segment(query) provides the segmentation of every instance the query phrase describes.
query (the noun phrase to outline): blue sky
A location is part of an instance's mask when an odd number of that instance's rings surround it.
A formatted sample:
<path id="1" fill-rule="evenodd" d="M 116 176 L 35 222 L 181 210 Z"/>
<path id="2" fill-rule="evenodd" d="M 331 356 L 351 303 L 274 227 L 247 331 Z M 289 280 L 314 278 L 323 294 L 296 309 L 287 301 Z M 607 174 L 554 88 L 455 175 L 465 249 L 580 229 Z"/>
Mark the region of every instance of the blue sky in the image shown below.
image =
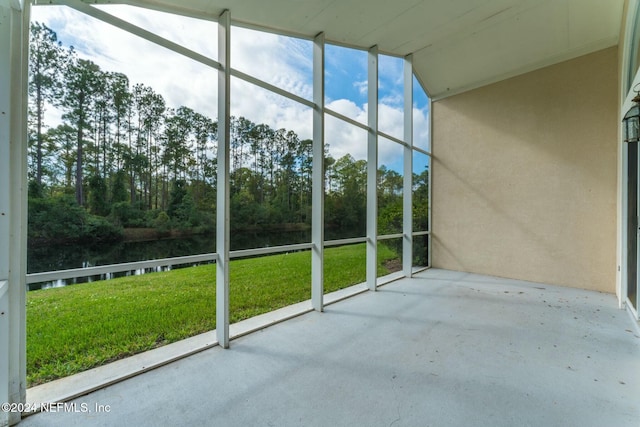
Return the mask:
<path id="1" fill-rule="evenodd" d="M 124 72 L 132 83 L 144 83 L 164 96 L 168 106 L 176 108 L 185 105 L 213 117 L 217 114 L 217 79 L 215 70 L 66 7 L 50 6 L 33 6 L 31 20 L 43 22 L 57 32 L 59 40 L 66 46 L 73 45 L 80 56 L 96 62 L 103 70 Z M 312 99 L 312 41 L 233 27 L 231 41 L 232 67 L 308 99 Z M 325 55 L 325 102 L 328 107 L 355 120 L 367 123 L 367 51 L 348 48 L 327 44 Z M 232 79 L 232 114 L 245 117 L 257 123 L 265 123 L 274 128 L 292 129 L 302 138 L 311 138 L 312 114 L 311 109 L 237 79 Z M 204 55 L 217 59 L 217 27 L 216 23 L 127 6 L 110 6 L 100 7 L 110 13 Z M 403 59 L 379 55 L 379 130 L 402 139 L 403 119 Z M 349 154 L 356 158 L 366 158 L 366 132 L 342 121 L 328 118 L 325 131 L 331 154 L 336 158 Z M 417 146 L 427 149 L 428 131 L 428 99 L 414 78 L 414 140 Z M 401 157 L 396 143 L 380 142 L 380 163 L 401 171 Z"/>
<path id="2" fill-rule="evenodd" d="M 352 101 L 358 105 L 364 105 L 367 101 L 367 52 L 362 50 L 353 49 L 327 44 L 325 48 L 325 102 L 341 99 L 347 99 Z"/>

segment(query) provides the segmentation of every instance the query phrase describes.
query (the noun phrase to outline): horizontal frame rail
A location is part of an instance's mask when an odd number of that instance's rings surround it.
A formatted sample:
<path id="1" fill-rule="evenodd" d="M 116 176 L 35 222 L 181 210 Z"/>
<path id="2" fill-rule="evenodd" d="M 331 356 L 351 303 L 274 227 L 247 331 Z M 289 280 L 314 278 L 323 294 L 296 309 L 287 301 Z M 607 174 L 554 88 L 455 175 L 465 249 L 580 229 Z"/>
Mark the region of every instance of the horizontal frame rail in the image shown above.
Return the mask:
<path id="1" fill-rule="evenodd" d="M 431 233 L 431 231 L 417 231 L 412 233 L 412 236 L 419 236 L 430 235 Z"/>
<path id="2" fill-rule="evenodd" d="M 260 255 L 264 255 L 281 253 L 290 251 L 307 250 L 312 249 L 313 245 L 312 243 L 301 243 L 303 244 L 286 245 L 261 248 L 249 249 L 232 251 L 228 254 L 230 258 L 236 258 L 253 256 Z"/>
<path id="3" fill-rule="evenodd" d="M 26 285 L 37 283 L 85 277 L 110 273 L 115 273 L 147 268 L 151 268 L 211 261 L 217 261 L 218 257 L 217 253 L 195 255 L 151 260 L 72 269 L 26 274 Z M 313 248 L 313 243 L 296 244 L 230 251 L 230 258 L 238 258 L 281 253 L 290 251 L 309 250 Z M 364 243 L 368 241 L 366 237 L 351 238 L 325 241 L 323 246 L 328 247 Z M 402 237 L 402 233 L 397 235 L 379 236 L 378 240 Z"/>
<path id="4" fill-rule="evenodd" d="M 396 233 L 398 234 L 382 235 L 381 235 L 377 237 L 377 241 L 389 240 L 394 239 L 401 238 L 405 237 L 403 233 Z"/>
<path id="5" fill-rule="evenodd" d="M 325 113 L 338 119 L 357 127 L 366 131 L 372 131 L 372 129 L 368 126 L 355 120 L 326 107 L 325 106 L 324 111 Z"/>
<path id="6" fill-rule="evenodd" d="M 115 273 L 146 268 L 150 268 L 173 265 L 185 264 L 212 261 L 217 261 L 218 257 L 217 253 L 204 254 L 151 260 L 91 267 L 27 274 L 26 277 L 26 284 L 29 284 L 74 278 L 85 277 L 110 273 Z"/>
<path id="7" fill-rule="evenodd" d="M 431 158 L 433 157 L 431 152 L 421 148 L 414 145 L 412 148 L 413 150 L 428 156 Z"/>
<path id="8" fill-rule="evenodd" d="M 406 147 L 411 148 L 412 148 L 411 145 L 404 141 L 381 131 L 378 131 L 378 136 L 399 144 Z"/>
<path id="9" fill-rule="evenodd" d="M 215 69 L 221 69 L 221 64 L 218 62 L 201 54 L 144 29 L 117 17 L 109 13 L 78 0 L 63 0 L 59 3 L 86 14 L 104 22 L 115 26 L 123 30 L 182 55 Z"/>
<path id="10" fill-rule="evenodd" d="M 217 70 L 223 70 L 221 63 L 206 56 L 201 54 L 128 22 L 100 9 L 94 7 L 77 0 L 61 0 L 60 3 L 125 31 L 177 53 Z M 259 79 L 237 70 L 231 68 L 229 71 L 231 75 L 244 81 L 280 95 L 291 100 L 311 108 L 317 107 L 313 102 Z"/>
<path id="11" fill-rule="evenodd" d="M 324 242 L 324 247 L 340 246 L 361 243 L 366 243 L 367 239 L 366 237 L 357 237 L 355 238 L 350 238 L 342 239 L 327 241 Z"/>
<path id="12" fill-rule="evenodd" d="M 282 89 L 276 86 L 242 72 L 232 68 L 230 70 L 230 75 L 234 77 L 238 78 L 246 82 L 262 88 L 269 91 L 311 108 L 313 109 L 317 108 L 315 103 L 304 98 Z"/>

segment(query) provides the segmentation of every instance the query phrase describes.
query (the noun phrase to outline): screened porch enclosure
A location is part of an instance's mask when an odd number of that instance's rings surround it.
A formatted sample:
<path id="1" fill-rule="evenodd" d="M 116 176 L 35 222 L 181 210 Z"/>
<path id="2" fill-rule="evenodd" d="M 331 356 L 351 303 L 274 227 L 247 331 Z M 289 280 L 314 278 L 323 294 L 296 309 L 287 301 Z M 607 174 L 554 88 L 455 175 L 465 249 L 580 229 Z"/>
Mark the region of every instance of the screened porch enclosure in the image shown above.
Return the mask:
<path id="1" fill-rule="evenodd" d="M 213 182 L 214 200 L 212 212 L 216 217 L 215 252 L 187 255 L 177 258 L 152 259 L 26 274 L 26 286 L 49 287 L 87 277 L 90 283 L 124 274 L 130 275 L 204 263 L 214 263 L 216 296 L 209 304 L 211 321 L 215 325 L 216 343 L 224 348 L 229 346 L 231 322 L 246 318 L 248 311 L 237 302 L 247 290 L 245 286 L 233 286 L 233 260 L 290 253 L 306 257 L 306 290 L 292 302 L 307 300 L 316 311 L 323 311 L 325 294 L 334 300 L 336 290 L 364 282 L 369 290 L 429 266 L 429 114 L 430 102 L 413 72 L 411 57 L 399 58 L 379 54 L 376 48 L 358 51 L 364 58 L 364 103 L 358 107 L 366 116 L 354 119 L 347 116 L 333 97 L 336 91 L 325 92 L 325 76 L 335 73 L 337 60 L 346 48 L 326 43 L 322 35 L 307 39 L 264 32 L 264 28 L 233 24 L 228 11 L 215 21 L 200 20 L 187 25 L 198 25 L 216 36 L 217 49 L 204 48 L 192 40 L 175 43 L 176 35 L 158 36 L 153 26 L 120 8 L 109 14 L 111 8 L 90 6 L 72 1 L 65 6 L 50 6 L 58 9 L 63 8 L 70 19 L 87 19 L 96 27 L 106 25 L 130 34 L 130 44 L 143 40 L 147 51 L 153 45 L 161 47 L 179 70 L 196 70 L 195 80 L 202 81 L 201 93 L 210 105 L 207 115 L 216 117 L 214 122 L 185 107 L 169 110 L 172 115 L 164 125 L 152 124 L 153 116 L 138 107 L 139 140 L 160 141 L 163 125 L 168 139 L 179 130 L 180 120 L 199 120 L 214 131 L 210 141 L 196 139 L 192 179 L 200 185 Z M 278 180 L 288 172 L 299 175 L 299 189 L 288 185 L 300 223 L 308 223 L 308 239 L 302 243 L 260 247 L 243 244 L 239 250 L 231 230 L 250 221 L 238 217 L 238 212 L 259 208 L 258 200 L 267 205 L 270 190 L 275 200 L 281 199 Z M 283 89 L 279 78 L 242 61 L 247 38 L 255 40 L 268 36 L 306 51 L 310 68 L 299 85 L 302 91 Z M 297 112 L 298 134 L 253 121 L 240 93 L 255 92 L 253 100 L 259 110 L 279 109 Z M 135 190 L 135 197 L 152 206 L 163 206 L 167 186 L 131 172 L 131 200 L 137 179 L 144 186 Z M 332 256 L 332 250 L 357 248 L 362 268 L 355 281 L 333 278 L 342 260 Z M 106 151 L 107 140 L 100 137 L 101 133 L 124 139 L 118 126 L 110 128 L 95 129 L 95 140 L 87 149 L 95 147 L 95 169 L 107 175 Z M 378 94 L 378 85 L 392 81 L 401 97 L 392 109 Z M 148 86 L 133 86 L 134 102 L 156 102 L 162 112 L 166 105 L 150 99 L 161 96 Z M 176 180 L 186 178 L 185 164 L 170 163 L 164 170 L 155 169 Z M 250 173 L 268 182 L 250 199 L 240 197 L 251 189 Z M 274 162 L 273 152 L 280 156 L 281 162 L 275 172 L 262 172 L 265 164 Z M 395 65 L 378 78 L 378 58 Z M 394 126 L 378 131 L 378 111 L 380 107 L 385 125 L 395 120 Z M 115 161 L 126 169 L 128 160 L 116 153 Z M 354 132 L 362 148 L 350 150 Z M 379 250 L 384 251 L 385 267 L 380 269 Z M 336 56 L 327 59 L 332 65 L 325 67 L 325 50 Z M 139 61 L 153 62 L 153 57 L 141 54 Z M 288 166 L 284 162 L 289 154 L 297 156 Z M 264 284 L 266 292 L 276 292 L 272 284 Z M 413 146 L 413 133 L 418 134 L 419 144 Z M 336 233 L 335 226 L 342 226 L 348 232 Z M 325 290 L 325 276 L 333 280 Z M 37 317 L 29 315 L 27 321 L 38 322 Z M 163 157 L 173 148 L 167 144 Z M 327 132 L 331 137 L 331 145 L 325 140 Z M 33 16 L 37 16 L 38 5 L 33 7 Z M 422 119 L 416 126 L 414 114 Z M 27 3 L 24 16 L 30 16 Z M 91 203 L 92 195 L 83 196 Z M 379 137 L 385 140 L 380 149 Z M 266 216 L 263 221 L 275 221 Z"/>
<path id="2" fill-rule="evenodd" d="M 145 0 L 115 4 L 110 1 L 64 0 L 0 0 L 0 400 L 26 410 L 0 411 L 0 425 L 201 424 L 215 418 L 229 425 L 421 424 L 552 425 L 635 425 L 640 414 L 637 408 L 639 345 L 636 243 L 637 147 L 627 141 L 620 124 L 639 87 L 640 0 L 538 2 L 513 0 L 477 2 L 304 2 L 247 0 L 229 7 L 217 0 Z M 164 323 L 178 309 L 197 318 L 198 328 L 162 324 L 143 347 L 121 350 L 79 370 L 63 359 L 48 357 L 56 372 L 33 356 L 47 354 L 57 308 L 34 311 L 41 296 L 85 288 L 85 302 L 97 297 L 90 290 L 116 285 L 118 276 L 155 283 L 155 291 L 175 290 L 175 300 L 150 292 L 138 300 L 121 296 L 140 318 L 150 320 L 155 300 Z M 198 229 L 209 250 L 111 261 L 85 261 L 80 265 L 29 271 L 28 248 L 37 211 L 49 202 L 68 203 L 67 215 L 94 215 L 84 222 L 97 228 L 152 229 L 157 237 Z M 67 62 L 60 70 L 92 70 L 106 79 L 85 116 L 68 78 L 57 101 L 34 97 L 33 45 L 43 33 Z M 112 312 L 101 316 L 98 303 L 83 324 L 108 332 Z M 24 405 L 63 401 L 63 410 L 37 412 Z M 86 415 L 66 410 L 85 403 L 96 410 Z M 49 289 L 82 278 L 92 283 Z M 265 232 L 279 235 L 273 240 L 250 237 Z M 89 343 L 66 334 L 78 349 Z M 189 330 L 177 338 L 168 329 Z M 132 405 L 143 392 L 149 400 Z M 32 380 L 37 365 L 45 374 Z"/>

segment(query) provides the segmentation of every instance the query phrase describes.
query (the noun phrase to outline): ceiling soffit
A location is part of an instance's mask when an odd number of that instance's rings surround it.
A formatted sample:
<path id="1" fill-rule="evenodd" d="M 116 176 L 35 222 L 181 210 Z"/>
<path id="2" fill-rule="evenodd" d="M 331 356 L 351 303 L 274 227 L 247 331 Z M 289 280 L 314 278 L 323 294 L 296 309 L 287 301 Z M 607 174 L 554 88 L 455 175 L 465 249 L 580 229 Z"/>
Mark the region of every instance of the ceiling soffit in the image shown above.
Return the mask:
<path id="1" fill-rule="evenodd" d="M 88 3 L 122 3 L 215 20 L 227 8 L 235 22 L 308 37 L 324 32 L 328 41 L 363 48 L 377 45 L 381 52 L 401 56 L 413 53 L 415 72 L 432 98 L 438 99 L 618 44 L 624 0 L 394 0 L 246 0 L 125 0 L 120 2 L 108 0 L 84 0 Z M 47 5 L 62 1 L 46 0 Z"/>

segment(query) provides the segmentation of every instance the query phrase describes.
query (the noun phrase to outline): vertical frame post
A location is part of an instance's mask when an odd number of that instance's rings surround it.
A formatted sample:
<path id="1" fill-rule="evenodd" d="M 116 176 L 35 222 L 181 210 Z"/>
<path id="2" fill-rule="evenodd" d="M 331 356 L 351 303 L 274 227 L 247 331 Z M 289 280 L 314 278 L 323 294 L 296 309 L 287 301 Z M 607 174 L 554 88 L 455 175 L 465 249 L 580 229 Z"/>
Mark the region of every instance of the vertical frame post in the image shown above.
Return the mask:
<path id="1" fill-rule="evenodd" d="M 403 208 L 403 272 L 406 277 L 411 277 L 413 264 L 413 208 L 412 203 L 413 181 L 413 72 L 413 58 L 411 54 L 404 58 L 404 140 L 407 145 L 404 146 Z"/>
<path id="2" fill-rule="evenodd" d="M 27 160 L 27 82 L 29 18 L 29 4 L 16 0 L 0 2 L 0 237 L 0 281 L 0 402 L 24 403 L 26 399 L 26 274 Z M 20 421 L 20 413 L 0 411 L 0 426 L 13 425 Z"/>
<path id="3" fill-rule="evenodd" d="M 377 185 L 378 151 L 377 143 L 378 137 L 378 46 L 373 46 L 368 53 L 368 124 L 367 167 L 367 240 L 366 263 L 366 277 L 367 285 L 370 290 L 375 291 L 377 287 L 377 219 L 378 214 L 377 197 Z"/>
<path id="4" fill-rule="evenodd" d="M 229 286 L 230 216 L 230 170 L 230 152 L 230 110 L 230 14 L 227 9 L 220 17 L 218 24 L 218 52 L 221 68 L 218 72 L 218 110 L 217 199 L 216 250 L 218 256 L 216 267 L 216 332 L 219 345 L 225 348 L 229 348 Z"/>
<path id="5" fill-rule="evenodd" d="M 428 109 L 429 119 L 428 124 L 429 128 L 428 137 L 428 150 L 430 154 L 429 158 L 428 193 L 428 232 L 429 230 L 428 239 L 428 257 L 427 266 L 432 267 L 432 239 L 433 241 L 432 214 L 433 210 L 432 207 L 433 169 L 433 153 L 432 134 L 433 126 L 432 101 L 429 97 L 428 104 Z"/>
<path id="6" fill-rule="evenodd" d="M 628 282 L 629 276 L 628 272 L 629 264 L 628 248 L 629 240 L 629 212 L 628 208 L 629 202 L 629 167 L 628 163 L 629 159 L 629 144 L 623 142 L 622 147 L 622 161 L 621 165 L 623 181 L 621 207 L 622 226 L 621 253 L 621 274 L 620 288 L 618 294 L 619 309 L 625 309 L 626 297 L 628 289 Z"/>
<path id="7" fill-rule="evenodd" d="M 22 6 L 22 10 L 16 7 L 13 11 L 16 24 L 13 30 L 15 59 L 13 65 L 14 95 L 13 116 L 12 137 L 13 141 L 11 153 L 12 165 L 15 169 L 13 174 L 11 201 L 11 269 L 9 279 L 12 284 L 10 291 L 10 305 L 13 309 L 11 316 L 12 332 L 9 345 L 14 351 L 10 364 L 11 380 L 11 401 L 26 402 L 26 308 L 27 240 L 28 199 L 27 157 L 28 147 L 28 65 L 31 3 L 27 1 L 20 2 L 13 0 Z M 14 414 L 13 424 L 20 420 L 19 414 Z"/>
<path id="8" fill-rule="evenodd" d="M 9 362 L 11 355 L 9 344 L 10 327 L 9 292 L 10 255 L 11 251 L 9 235 L 10 235 L 11 166 L 11 114 L 12 110 L 11 77 L 12 48 L 11 43 L 12 11 L 8 4 L 0 3 L 0 237 L 0 290 L 0 403 L 10 402 L 10 375 Z M 0 410 L 0 427 L 9 425 L 9 413 Z"/>
<path id="9" fill-rule="evenodd" d="M 10 332 L 9 321 L 9 299 L 8 290 L 9 284 L 7 280 L 0 280 L 0 370 L 0 403 L 10 402 L 10 389 L 9 348 L 9 336 Z M 0 426 L 4 427 L 9 425 L 10 417 L 11 413 L 0 410 Z M 0 14 L 4 13 L 0 10 Z"/>
<path id="10" fill-rule="evenodd" d="M 635 259 L 629 260 L 636 265 L 635 290 L 635 301 L 630 301 L 632 305 L 632 310 L 631 311 L 634 315 L 635 320 L 640 320 L 640 295 L 638 292 L 638 288 L 640 288 L 640 236 L 638 233 L 638 228 L 640 225 L 640 151 L 640 147 L 636 147 L 637 152 L 635 158 L 629 160 L 634 162 L 636 170 L 636 181 L 635 198 L 637 218 L 634 222 L 636 227 L 631 232 L 635 234 Z M 629 291 L 627 288 L 627 299 L 629 299 Z"/>
<path id="11" fill-rule="evenodd" d="M 313 57 L 313 97 L 315 106 L 313 113 L 313 149 L 312 194 L 312 303 L 314 310 L 323 312 L 324 282 L 324 194 L 325 190 L 324 179 L 324 60 L 325 41 L 324 33 L 321 33 L 314 38 Z"/>

